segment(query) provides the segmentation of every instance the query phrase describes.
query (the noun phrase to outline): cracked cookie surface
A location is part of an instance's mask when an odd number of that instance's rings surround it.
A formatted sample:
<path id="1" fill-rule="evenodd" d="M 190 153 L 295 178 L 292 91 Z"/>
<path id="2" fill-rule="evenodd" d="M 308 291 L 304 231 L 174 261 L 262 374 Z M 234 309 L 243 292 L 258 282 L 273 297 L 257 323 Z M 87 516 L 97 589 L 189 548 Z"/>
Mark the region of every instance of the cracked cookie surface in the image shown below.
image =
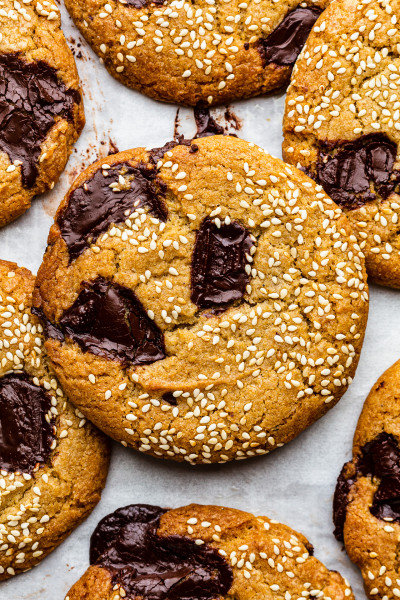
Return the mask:
<path id="1" fill-rule="evenodd" d="M 34 278 L 30 271 L 10 262 L 0 261 L 0 324 L 1 328 L 0 349 L 0 581 L 34 566 L 55 548 L 91 511 L 97 503 L 106 480 L 109 458 L 109 448 L 105 437 L 86 421 L 82 413 L 71 406 L 59 384 L 46 356 L 42 326 L 30 310 Z"/>
<path id="2" fill-rule="evenodd" d="M 59 208 L 48 239 L 48 247 L 37 277 L 35 306 L 47 330 L 46 348 L 62 384 L 75 405 L 94 423 L 118 441 L 155 456 L 196 463 L 222 462 L 265 454 L 287 442 L 322 415 L 340 399 L 355 374 L 369 307 L 363 256 L 344 214 L 311 179 L 250 143 L 231 137 L 218 136 L 199 139 L 194 143 L 150 151 L 142 149 L 129 150 L 96 162 L 78 177 Z"/>
<path id="3" fill-rule="evenodd" d="M 0 21 L 0 173 L 2 182 L 0 188 L 0 227 L 18 217 L 29 208 L 33 197 L 52 188 L 63 171 L 74 143 L 79 136 L 84 124 L 84 115 L 78 75 L 73 57 L 60 28 L 59 8 L 50 1 L 40 2 L 30 0 L 22 4 L 9 0 L 4 0 L 1 6 Z"/>
<path id="4" fill-rule="evenodd" d="M 337 600 L 354 599 L 349 583 L 338 572 L 331 571 L 313 556 L 313 547 L 304 536 L 275 521 L 230 508 L 193 505 L 171 510 L 147 505 L 131 505 L 118 510 L 101 520 L 91 538 L 91 566 L 69 592 L 65 600 L 86 600 L 97 598 L 104 600 L 116 600 L 120 598 L 151 600 L 179 599 L 183 597 L 192 600 L 230 599 L 245 600 L 271 598 L 325 597 Z"/>
<path id="5" fill-rule="evenodd" d="M 399 226 L 400 204 L 399 200 L 400 184 L 400 112 L 399 82 L 400 56 L 400 30 L 398 26 L 400 3 L 396 0 L 372 3 L 353 0 L 340 0 L 330 5 L 312 31 L 293 71 L 286 99 L 283 152 L 285 160 L 300 167 L 323 186 L 325 190 L 347 213 L 366 258 L 367 273 L 375 282 L 391 287 L 400 288 L 400 243 Z"/>
<path id="6" fill-rule="evenodd" d="M 113 76 L 123 83 L 159 100 L 194 106 L 200 103 L 210 105 L 258 95 L 283 86 L 287 83 L 293 65 L 311 27 L 330 0 L 284 0 L 254 0 L 243 2 L 239 0 L 198 0 L 191 2 L 180 0 L 148 2 L 144 0 L 125 1 L 115 0 L 67 0 L 66 5 L 77 26 Z"/>
<path id="7" fill-rule="evenodd" d="M 345 464 L 338 479 L 334 501 L 335 536 L 344 543 L 349 557 L 361 570 L 364 581 L 364 586 L 368 597 L 392 600 L 400 596 L 400 572 L 398 560 L 398 549 L 400 530 L 400 436 L 399 401 L 400 361 L 396 361 L 376 382 L 366 400 L 356 428 L 353 444 L 353 460 Z"/>

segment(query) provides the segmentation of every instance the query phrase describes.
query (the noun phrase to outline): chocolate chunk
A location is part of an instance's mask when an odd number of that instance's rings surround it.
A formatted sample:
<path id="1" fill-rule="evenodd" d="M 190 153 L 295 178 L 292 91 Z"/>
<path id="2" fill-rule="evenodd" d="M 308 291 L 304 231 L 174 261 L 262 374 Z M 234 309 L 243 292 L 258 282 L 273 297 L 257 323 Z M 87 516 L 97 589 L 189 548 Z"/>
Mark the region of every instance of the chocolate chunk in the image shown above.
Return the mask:
<path id="1" fill-rule="evenodd" d="M 152 4 L 156 5 L 160 5 L 164 4 L 165 0 L 126 0 L 125 4 L 134 8 L 139 9 L 140 9 Z"/>
<path id="2" fill-rule="evenodd" d="M 346 476 L 346 472 L 350 467 L 351 463 L 346 463 L 343 467 L 341 472 L 338 478 L 334 495 L 333 506 L 333 519 L 335 528 L 333 533 L 338 541 L 343 541 L 343 532 L 346 515 L 346 511 L 349 500 L 348 498 L 351 488 L 355 481 L 355 479 Z"/>
<path id="3" fill-rule="evenodd" d="M 376 517 L 381 519 L 390 518 L 395 521 L 400 521 L 400 451 L 398 443 L 395 437 L 384 432 L 371 442 L 365 445 L 362 451 L 362 456 L 359 458 L 357 468 L 360 475 L 374 477 L 380 479 L 379 487 L 374 495 L 373 503 L 370 509 L 371 513 Z"/>
<path id="4" fill-rule="evenodd" d="M 164 146 L 156 148 L 151 149 L 149 153 L 152 161 L 155 165 L 161 160 L 166 152 L 170 151 L 177 146 L 180 142 L 180 140 L 172 140 L 174 141 L 167 142 Z M 186 145 L 190 145 L 190 140 L 187 141 Z"/>
<path id="5" fill-rule="evenodd" d="M 56 117 L 62 117 L 72 122 L 74 105 L 80 103 L 81 99 L 80 93 L 76 90 L 66 88 L 63 82 L 58 78 L 56 70 L 42 61 L 28 63 L 16 53 L 0 55 L 0 150 L 8 154 L 11 161 L 21 161 L 22 179 L 24 186 L 29 188 L 34 185 L 38 174 L 38 160 L 41 153 L 41 145 L 49 131 L 54 124 Z"/>
<path id="6" fill-rule="evenodd" d="M 123 587 L 128 600 L 212 600 L 226 596 L 233 582 L 233 574 L 230 566 L 217 550 L 206 544 L 199 546 L 190 538 L 176 535 L 160 537 L 157 533 L 161 516 L 167 511 L 158 507 L 143 505 L 131 505 L 114 512 L 101 520 L 91 537 L 90 562 L 105 568 L 111 573 L 114 585 Z"/>
<path id="7" fill-rule="evenodd" d="M 54 437 L 52 421 L 48 419 L 51 407 L 51 399 L 49 395 L 43 388 L 33 384 L 26 374 L 7 374 L 0 379 L 0 469 L 13 472 L 32 473 L 36 466 L 45 463 L 49 458 Z"/>
<path id="8" fill-rule="evenodd" d="M 195 138 L 208 137 L 206 136 L 222 135 L 225 133 L 224 128 L 217 123 L 211 115 L 209 108 L 197 107 L 194 110 L 194 115 L 197 131 Z"/>
<path id="9" fill-rule="evenodd" d="M 330 145 L 326 145 L 321 148 L 319 161 L 317 165 L 317 180 L 332 199 L 340 205 L 348 209 L 353 209 L 363 205 L 367 202 L 375 199 L 377 192 L 384 198 L 388 197 L 400 182 L 400 173 L 393 171 L 393 167 L 397 152 L 397 145 L 381 134 L 373 134 L 359 138 L 357 141 L 342 144 L 337 151 L 332 153 Z"/>
<path id="10" fill-rule="evenodd" d="M 172 392 L 167 392 L 163 394 L 162 399 L 173 406 L 176 406 L 177 404 L 177 399 L 173 394 Z"/>
<path id="11" fill-rule="evenodd" d="M 264 65 L 273 64 L 284 66 L 293 65 L 302 49 L 313 26 L 322 11 L 320 8 L 304 8 L 298 7 L 288 13 L 283 20 L 265 39 L 261 39 L 259 43 L 259 51 L 264 61 Z"/>
<path id="12" fill-rule="evenodd" d="M 335 493 L 334 506 L 335 536 L 339 539 L 343 539 L 343 529 L 348 501 L 348 495 L 352 486 L 359 477 L 368 477 L 380 479 L 378 487 L 374 495 L 370 512 L 379 519 L 390 519 L 394 521 L 400 521 L 400 449 L 396 437 L 383 431 L 373 440 L 365 445 L 355 463 L 355 476 L 346 479 L 345 473 L 346 465 L 343 469 L 338 481 Z"/>
<path id="13" fill-rule="evenodd" d="M 84 287 L 71 307 L 65 311 L 59 323 L 60 328 L 66 337 L 70 337 L 74 341 L 84 350 L 103 357 L 135 365 L 152 363 L 166 358 L 163 334 L 147 314 L 136 295 L 128 288 L 107 281 L 100 277 L 92 283 L 84 283 Z"/>
<path id="14" fill-rule="evenodd" d="M 46 338 L 48 338 L 60 341 L 64 341 L 64 336 L 61 330 L 54 325 L 44 314 L 43 310 L 40 308 L 32 307 L 31 310 L 32 314 L 36 315 L 40 320 L 43 327 L 44 334 Z"/>
<path id="15" fill-rule="evenodd" d="M 249 277 L 246 271 L 247 260 L 246 256 L 253 244 L 248 231 L 237 222 L 233 222 L 228 225 L 223 223 L 219 229 L 208 216 L 203 222 L 197 234 L 192 259 L 191 286 L 191 301 L 201 309 L 218 307 L 223 308 L 236 300 L 240 300 L 244 294 Z"/>
<path id="16" fill-rule="evenodd" d="M 124 222 L 129 214 L 139 207 L 146 206 L 160 221 L 167 221 L 167 210 L 161 197 L 164 192 L 161 182 L 157 180 L 157 171 L 142 164 L 134 168 L 128 164 L 120 164 L 110 169 L 97 171 L 91 179 L 71 193 L 68 203 L 57 219 L 57 223 L 60 228 L 61 234 L 68 247 L 70 261 L 75 259 L 92 243 L 113 224 Z M 119 188 L 111 188 L 109 184 L 118 183 L 120 174 L 127 183 Z"/>

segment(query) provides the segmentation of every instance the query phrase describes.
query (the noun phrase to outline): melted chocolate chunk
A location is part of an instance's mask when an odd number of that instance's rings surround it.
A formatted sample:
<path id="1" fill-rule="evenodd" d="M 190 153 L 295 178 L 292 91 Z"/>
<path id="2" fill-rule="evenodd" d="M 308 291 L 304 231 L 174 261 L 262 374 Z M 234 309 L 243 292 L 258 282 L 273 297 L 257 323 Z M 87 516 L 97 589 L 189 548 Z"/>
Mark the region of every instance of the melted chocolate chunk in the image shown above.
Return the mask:
<path id="1" fill-rule="evenodd" d="M 245 269 L 247 263 L 246 256 L 249 252 L 252 245 L 249 232 L 237 222 L 233 222 L 228 225 L 222 224 L 219 229 L 210 218 L 206 218 L 197 233 L 192 260 L 191 287 L 191 301 L 201 309 L 208 308 L 224 308 L 234 301 L 242 298 L 249 279 Z"/>
<path id="2" fill-rule="evenodd" d="M 160 518 L 167 511 L 156 506 L 140 505 L 131 505 L 114 512 L 101 520 L 91 537 L 90 562 L 108 569 L 113 578 L 113 583 L 123 587 L 129 600 L 139 599 L 144 600 L 214 600 L 226 595 L 233 583 L 233 574 L 230 566 L 217 550 L 205 544 L 199 547 L 191 538 L 176 535 L 164 537 L 157 536 Z"/>
<path id="3" fill-rule="evenodd" d="M 267 38 L 260 40 L 259 46 L 259 50 L 265 65 L 273 63 L 282 66 L 289 66 L 294 64 L 305 43 L 310 32 L 315 22 L 323 10 L 316 8 L 304 8 L 298 7 L 288 13 L 280 24 L 269 34 Z"/>
<path id="4" fill-rule="evenodd" d="M 197 131 L 195 138 L 199 138 L 204 137 L 218 135 L 224 135 L 224 128 L 216 122 L 212 116 L 211 116 L 209 108 L 197 107 L 194 110 L 194 115 Z"/>
<path id="5" fill-rule="evenodd" d="M 126 5 L 133 7 L 137 9 L 140 9 L 152 4 L 158 5 L 162 5 L 165 1 L 166 0 L 126 0 Z"/>
<path id="6" fill-rule="evenodd" d="M 334 513 L 335 535 L 339 540 L 343 540 L 343 529 L 348 501 L 348 495 L 352 486 L 358 477 L 367 476 L 380 479 L 379 485 L 374 495 L 373 502 L 370 508 L 370 512 L 379 519 L 390 519 L 394 521 L 400 521 L 400 450 L 397 440 L 393 435 L 382 432 L 372 441 L 368 443 L 363 447 L 355 465 L 356 472 L 355 476 L 347 479 L 344 474 L 346 464 L 339 477 L 334 498 Z"/>
<path id="7" fill-rule="evenodd" d="M 175 406 L 177 405 L 177 399 L 173 394 L 172 392 L 167 392 L 163 394 L 162 399 L 172 405 Z"/>
<path id="8" fill-rule="evenodd" d="M 52 443 L 54 439 L 53 424 L 45 419 L 51 408 L 51 398 L 43 388 L 33 384 L 25 374 L 10 374 L 0 378 L 0 468 L 12 472 L 17 471 L 27 473 L 31 473 L 37 465 L 45 463 L 50 456 Z"/>
<path id="9" fill-rule="evenodd" d="M 362 137 L 354 142 L 346 143 L 336 152 L 332 154 L 328 145 L 322 148 L 320 152 L 320 159 L 317 165 L 317 180 L 332 199 L 338 204 L 348 209 L 358 208 L 367 202 L 375 199 L 377 192 L 385 199 L 393 192 L 400 183 L 400 173 L 393 171 L 393 167 L 397 152 L 397 145 L 381 134 L 372 134 Z"/>
<path id="10" fill-rule="evenodd" d="M 79 103 L 81 99 L 79 91 L 67 89 L 57 75 L 57 71 L 42 61 L 28 63 L 16 54 L 2 54 L 0 58 L 0 149 L 9 155 L 10 161 L 21 160 L 22 180 L 25 187 L 32 187 L 36 180 L 38 173 L 37 163 L 41 152 L 41 145 L 50 129 L 54 125 L 56 116 L 72 120 L 74 105 Z"/>
<path id="11" fill-rule="evenodd" d="M 346 511 L 348 503 L 348 496 L 352 486 L 354 484 L 355 480 L 351 478 L 346 478 L 345 471 L 350 463 L 346 463 L 343 467 L 341 472 L 338 478 L 335 490 L 333 504 L 334 535 L 339 541 L 343 541 L 343 532 L 346 515 Z"/>
<path id="12" fill-rule="evenodd" d="M 57 223 L 60 228 L 62 236 L 68 247 L 70 261 L 74 260 L 113 223 L 120 223 L 126 220 L 126 213 L 133 212 L 135 208 L 146 206 L 160 221 L 167 221 L 167 210 L 161 197 L 164 192 L 161 182 L 157 180 L 157 171 L 140 164 L 136 167 L 132 167 L 128 164 L 121 164 L 105 171 L 99 169 L 91 179 L 71 193 L 68 203 L 57 219 Z M 110 184 L 119 182 L 120 173 L 124 178 L 127 184 L 119 191 L 113 191 Z"/>
<path id="13" fill-rule="evenodd" d="M 72 306 L 64 312 L 59 324 L 60 328 L 66 337 L 70 337 L 74 341 L 84 350 L 97 355 L 135 365 L 148 364 L 166 358 L 163 334 L 154 322 L 149 318 L 142 305 L 134 293 L 128 288 L 107 281 L 100 277 L 92 283 L 85 283 L 83 289 Z"/>
<path id="14" fill-rule="evenodd" d="M 40 320 L 43 327 L 45 337 L 48 338 L 60 341 L 64 341 L 64 336 L 61 330 L 54 325 L 44 314 L 43 310 L 41 308 L 33 307 L 31 309 L 32 314 L 36 315 Z"/>

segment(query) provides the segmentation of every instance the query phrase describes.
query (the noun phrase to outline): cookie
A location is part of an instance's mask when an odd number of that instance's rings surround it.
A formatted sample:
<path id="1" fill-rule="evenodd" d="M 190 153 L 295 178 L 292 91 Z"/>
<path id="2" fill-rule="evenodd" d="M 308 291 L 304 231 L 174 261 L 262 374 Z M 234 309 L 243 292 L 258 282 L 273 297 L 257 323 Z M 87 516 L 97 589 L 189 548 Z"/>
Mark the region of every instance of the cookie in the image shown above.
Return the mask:
<path id="1" fill-rule="evenodd" d="M 216 506 L 191 505 L 171 510 L 136 504 L 119 509 L 101 520 L 91 537 L 90 556 L 91 566 L 70 591 L 65 600 L 88 600 L 96 597 L 105 600 L 141 598 L 145 600 L 173 600 L 181 598 L 211 600 L 218 598 L 236 598 L 240 600 L 255 598 L 283 598 L 321 597 L 341 600 L 354 598 L 348 583 L 338 572 L 329 570 L 313 556 L 313 547 L 304 536 L 284 525 L 264 517 L 257 517 L 247 512 Z"/>
<path id="2" fill-rule="evenodd" d="M 400 597 L 400 570 L 398 560 L 398 547 L 400 536 L 400 421 L 398 408 L 399 402 L 400 361 L 396 361 L 376 382 L 366 400 L 356 429 L 353 445 L 353 460 L 345 464 L 338 479 L 334 500 L 335 535 L 340 541 L 344 541 L 347 552 L 350 558 L 361 570 L 367 595 L 371 598 L 394 599 Z"/>
<path id="3" fill-rule="evenodd" d="M 6 261 L 0 261 L 0 544 L 0 580 L 4 580 L 37 564 L 58 545 L 91 511 L 99 500 L 108 470 L 109 450 L 105 437 L 85 421 L 82 414 L 71 406 L 60 386 L 49 364 L 43 345 L 44 340 L 40 322 L 30 311 L 34 278 L 28 270 Z"/>
<path id="4" fill-rule="evenodd" d="M 174 0 L 168 2 L 141 0 L 66 0 L 66 6 L 79 29 L 111 74 L 121 82 L 158 100 L 193 106 L 199 103 L 211 105 L 262 94 L 287 84 L 291 70 L 312 26 L 330 0 L 255 0 L 251 3 L 226 0 L 223 4 L 210 0 L 206 2 Z"/>
<path id="5" fill-rule="evenodd" d="M 400 213 L 400 157 L 398 146 L 400 139 L 399 100 L 400 32 L 397 23 L 400 5 L 397 0 L 371 4 L 354 0 L 338 0 L 330 5 L 312 31 L 294 69 L 286 100 L 283 152 L 286 161 L 299 166 L 324 187 L 328 195 L 342 207 L 350 220 L 366 258 L 367 271 L 373 281 L 391 287 L 400 288 L 400 239 L 398 222 Z"/>
<path id="6" fill-rule="evenodd" d="M 261 148 L 233 137 L 216 136 L 197 139 L 190 145 L 173 145 L 151 151 L 136 148 L 97 161 L 77 178 L 58 210 L 38 276 L 34 303 L 47 329 L 46 348 L 62 384 L 74 404 L 108 435 L 141 451 L 156 456 L 194 463 L 222 462 L 264 454 L 290 440 L 337 403 L 353 377 L 362 344 L 368 309 L 368 295 L 363 257 L 343 212 L 303 173 L 266 154 Z"/>
<path id="7" fill-rule="evenodd" d="M 2 0 L 0 14 L 0 139 L 0 227 L 18 217 L 28 209 L 34 196 L 53 188 L 65 166 L 72 148 L 84 125 L 84 112 L 78 76 L 73 56 L 61 31 L 59 9 L 56 4 L 47 0 L 43 1 L 29 0 L 21 3 L 10 0 Z"/>

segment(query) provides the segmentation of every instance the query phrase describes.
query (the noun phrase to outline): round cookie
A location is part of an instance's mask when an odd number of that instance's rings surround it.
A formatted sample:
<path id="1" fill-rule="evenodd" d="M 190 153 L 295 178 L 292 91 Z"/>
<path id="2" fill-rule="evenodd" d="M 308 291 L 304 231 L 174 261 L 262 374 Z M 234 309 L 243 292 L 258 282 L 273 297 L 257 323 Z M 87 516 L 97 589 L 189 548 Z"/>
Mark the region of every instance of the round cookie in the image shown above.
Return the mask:
<path id="1" fill-rule="evenodd" d="M 323 186 L 325 190 L 347 213 L 366 258 L 367 271 L 374 282 L 391 287 L 400 288 L 400 239 L 398 222 L 400 213 L 400 152 L 398 148 L 400 137 L 400 79 L 400 30 L 397 23 L 400 6 L 399 0 L 371 4 L 354 0 L 338 0 L 331 4 L 313 29 L 294 69 L 286 100 L 283 152 L 285 161 L 298 165 Z"/>
<path id="2" fill-rule="evenodd" d="M 60 206 L 49 235 L 48 246 L 38 274 L 34 303 L 47 328 L 46 347 L 62 385 L 75 405 L 99 427 L 116 440 L 155 456 L 196 463 L 222 462 L 264 454 L 292 439 L 339 400 L 353 377 L 362 344 L 368 309 L 368 294 L 363 256 L 343 212 L 303 173 L 266 154 L 262 149 L 234 137 L 214 136 L 150 151 L 140 149 L 128 150 L 96 162 L 79 176 Z"/>
<path id="3" fill-rule="evenodd" d="M 38 320 L 30 311 L 34 278 L 28 270 L 6 261 L 0 261 L 0 544 L 0 581 L 33 567 L 55 548 L 91 511 L 99 500 L 108 470 L 109 452 L 107 441 L 91 424 L 87 424 L 81 413 L 70 405 L 61 389 L 49 364 L 44 350 L 42 328 Z"/>
<path id="4" fill-rule="evenodd" d="M 351 560 L 360 568 L 364 581 L 364 587 L 369 598 L 392 600 L 400 596 L 400 569 L 398 561 L 398 547 L 400 536 L 400 432 L 399 401 L 400 361 L 396 361 L 376 382 L 366 400 L 356 429 L 353 445 L 353 460 L 345 464 L 338 479 L 334 501 L 335 535 L 340 541 L 344 541 L 347 552 Z"/>
<path id="5" fill-rule="evenodd" d="M 131 505 L 117 510 L 100 521 L 91 538 L 90 559 L 91 566 L 69 592 L 65 600 L 88 600 L 95 597 L 103 600 L 130 599 L 157 600 L 186 598 L 206 600 L 234 598 L 238 600 L 320 597 L 342 600 L 354 598 L 348 583 L 338 572 L 329 570 L 313 556 L 313 547 L 304 536 L 275 521 L 230 508 L 192 504 L 181 508 L 170 510 L 148 505 Z"/>
<path id="6" fill-rule="evenodd" d="M 21 3 L 10 0 L 2 0 L 0 15 L 0 180 L 0 227 L 15 219 L 28 209 L 34 196 L 53 188 L 65 166 L 72 148 L 84 125 L 84 112 L 78 76 L 73 56 L 61 31 L 59 9 L 54 2 L 30 0 Z"/>
<path id="7" fill-rule="evenodd" d="M 287 83 L 291 70 L 312 26 L 330 0 L 254 0 L 250 2 L 227 0 L 222 4 L 213 0 L 174 0 L 166 2 L 159 0 L 66 0 L 66 5 L 75 23 L 111 74 L 121 82 L 158 100 L 194 106 L 198 104 L 212 105 L 257 95 L 281 87 Z"/>

